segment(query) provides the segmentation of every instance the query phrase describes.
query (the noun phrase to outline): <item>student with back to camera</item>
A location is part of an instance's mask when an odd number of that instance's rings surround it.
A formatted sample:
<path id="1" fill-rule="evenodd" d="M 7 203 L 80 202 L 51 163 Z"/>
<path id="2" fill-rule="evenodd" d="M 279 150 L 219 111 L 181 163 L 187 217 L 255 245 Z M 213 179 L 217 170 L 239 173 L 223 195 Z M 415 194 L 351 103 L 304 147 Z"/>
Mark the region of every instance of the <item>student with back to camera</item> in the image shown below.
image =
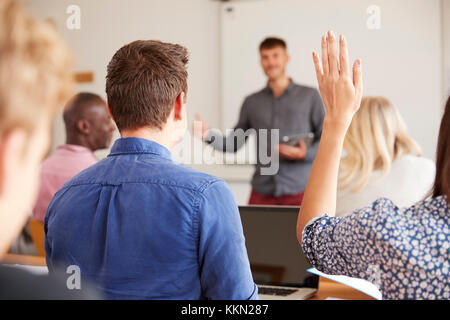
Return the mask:
<path id="1" fill-rule="evenodd" d="M 179 164 L 173 159 L 171 151 L 182 138 L 186 130 L 187 112 L 186 98 L 188 50 L 180 45 L 150 40 L 138 40 L 124 46 L 115 53 L 107 68 L 106 90 L 110 111 L 122 136 L 114 144 L 108 157 L 85 170 L 67 183 L 56 194 L 50 204 L 45 217 L 45 240 L 47 263 L 51 273 L 56 266 L 79 265 L 82 276 L 95 282 L 108 299 L 258 299 L 258 290 L 252 278 L 239 212 L 231 191 L 224 181 Z"/>

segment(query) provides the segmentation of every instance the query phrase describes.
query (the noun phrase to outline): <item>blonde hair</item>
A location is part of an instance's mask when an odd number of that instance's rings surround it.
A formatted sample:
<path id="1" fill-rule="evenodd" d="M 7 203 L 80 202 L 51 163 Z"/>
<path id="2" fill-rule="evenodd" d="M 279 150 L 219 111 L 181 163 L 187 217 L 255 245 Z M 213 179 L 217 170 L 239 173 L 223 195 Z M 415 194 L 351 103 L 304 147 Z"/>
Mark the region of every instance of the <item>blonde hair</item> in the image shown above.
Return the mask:
<path id="1" fill-rule="evenodd" d="M 53 116 L 58 109 L 62 107 L 65 101 L 72 93 L 73 86 L 72 67 L 72 55 L 54 27 L 49 22 L 39 21 L 31 16 L 19 1 L 11 0 L 0 0 L 0 138 L 4 136 L 7 132 L 16 127 L 23 127 L 30 135 L 36 127 L 37 122 L 44 116 Z"/>
<path id="2" fill-rule="evenodd" d="M 403 155 L 414 153 L 419 156 L 421 155 L 421 150 L 418 144 L 408 135 L 405 123 L 397 109 L 389 100 L 383 97 L 363 97 L 360 108 L 354 116 L 344 141 L 344 148 L 348 155 L 340 161 L 339 186 L 342 190 L 354 182 L 350 191 L 355 192 L 359 191 L 367 185 L 370 174 L 376 170 L 381 170 L 382 174 L 377 181 L 381 179 L 389 173 L 393 161 Z"/>

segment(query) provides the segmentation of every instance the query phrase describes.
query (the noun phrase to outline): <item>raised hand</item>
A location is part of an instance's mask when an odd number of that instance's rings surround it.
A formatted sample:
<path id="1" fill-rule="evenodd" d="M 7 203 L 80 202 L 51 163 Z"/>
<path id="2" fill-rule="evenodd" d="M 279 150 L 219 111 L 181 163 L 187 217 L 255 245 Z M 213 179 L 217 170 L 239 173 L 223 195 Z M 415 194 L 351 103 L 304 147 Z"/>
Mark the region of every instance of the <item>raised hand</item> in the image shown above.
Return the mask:
<path id="1" fill-rule="evenodd" d="M 323 36 L 321 41 L 322 59 L 322 64 L 317 54 L 313 51 L 313 59 L 320 92 L 325 106 L 326 112 L 325 121 L 344 126 L 346 130 L 351 122 L 352 117 L 359 108 L 362 96 L 363 86 L 361 66 L 361 62 L 359 58 L 353 63 L 352 73 L 350 73 L 347 45 L 345 38 L 341 34 L 339 43 L 340 49 L 338 54 L 336 37 L 332 31 L 328 31 L 327 36 Z"/>
<path id="2" fill-rule="evenodd" d="M 347 45 L 344 37 L 340 36 L 340 48 L 338 57 L 337 42 L 333 33 L 329 31 L 326 37 L 322 37 L 322 65 L 316 52 L 312 52 L 319 88 L 326 110 L 326 114 L 319 146 L 306 187 L 297 225 L 297 236 L 300 243 L 302 243 L 302 233 L 307 222 L 315 217 L 326 213 L 333 217 L 336 210 L 336 194 L 338 173 L 344 138 L 353 116 L 359 108 L 363 89 L 361 67 L 361 63 L 359 59 L 353 64 L 353 72 L 350 74 L 348 59 Z"/>

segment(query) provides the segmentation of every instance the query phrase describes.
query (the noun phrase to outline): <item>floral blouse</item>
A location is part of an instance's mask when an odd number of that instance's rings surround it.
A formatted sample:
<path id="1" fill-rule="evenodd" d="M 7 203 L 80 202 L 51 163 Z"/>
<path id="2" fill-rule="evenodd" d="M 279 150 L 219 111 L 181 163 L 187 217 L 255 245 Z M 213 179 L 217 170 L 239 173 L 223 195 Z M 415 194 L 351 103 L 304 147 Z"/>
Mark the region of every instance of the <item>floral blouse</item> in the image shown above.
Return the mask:
<path id="1" fill-rule="evenodd" d="M 332 217 L 325 215 L 314 218 L 306 226 L 302 235 L 302 248 L 312 265 L 326 274 L 342 275 L 369 280 L 377 286 L 385 299 L 450 299 L 449 263 L 450 259 L 450 218 L 449 205 L 445 195 L 419 202 L 408 208 L 398 208 L 390 199 L 380 198 L 371 205 L 343 217 Z"/>

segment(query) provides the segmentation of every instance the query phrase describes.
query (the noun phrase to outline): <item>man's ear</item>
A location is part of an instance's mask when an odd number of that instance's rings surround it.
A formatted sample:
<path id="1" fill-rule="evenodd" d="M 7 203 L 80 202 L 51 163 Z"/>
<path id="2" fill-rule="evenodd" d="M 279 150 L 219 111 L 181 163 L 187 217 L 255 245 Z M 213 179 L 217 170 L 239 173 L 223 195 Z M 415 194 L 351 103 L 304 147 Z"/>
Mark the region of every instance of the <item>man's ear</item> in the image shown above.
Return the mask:
<path id="1" fill-rule="evenodd" d="M 185 94 L 186 93 L 182 92 L 177 96 L 174 107 L 174 119 L 175 121 L 184 119 L 183 118 L 183 110 L 184 106 Z"/>
<path id="2" fill-rule="evenodd" d="M 112 113 L 109 106 L 108 102 L 106 102 L 106 106 L 108 113 L 112 120 L 113 119 L 114 121 L 113 115 L 112 117 Z"/>
<path id="3" fill-rule="evenodd" d="M 85 119 L 81 119 L 77 121 L 76 126 L 79 131 L 84 134 L 87 135 L 90 133 L 90 123 Z"/>
<path id="4" fill-rule="evenodd" d="M 25 130 L 17 128 L 11 131 L 1 138 L 0 143 L 0 197 L 2 197 L 8 193 L 8 187 L 14 187 L 11 183 L 15 177 L 18 173 L 17 171 L 20 166 L 27 141 L 26 137 L 27 137 Z"/>

